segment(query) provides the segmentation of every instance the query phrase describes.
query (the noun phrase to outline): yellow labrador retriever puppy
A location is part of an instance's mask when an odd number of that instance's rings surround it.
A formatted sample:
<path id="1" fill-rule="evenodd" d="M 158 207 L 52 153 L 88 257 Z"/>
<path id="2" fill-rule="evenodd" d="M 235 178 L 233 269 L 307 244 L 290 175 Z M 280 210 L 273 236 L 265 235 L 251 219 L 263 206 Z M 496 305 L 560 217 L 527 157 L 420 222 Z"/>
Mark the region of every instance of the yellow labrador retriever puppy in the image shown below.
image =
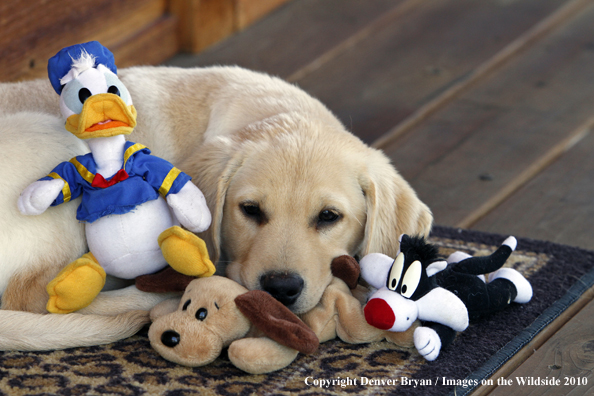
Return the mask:
<path id="1" fill-rule="evenodd" d="M 138 124 L 130 138 L 151 148 L 153 153 L 170 161 L 190 175 L 206 197 L 213 219 L 210 229 L 202 235 L 220 271 L 251 290 L 258 289 L 267 291 L 296 313 L 305 313 L 315 306 L 332 278 L 330 267 L 333 258 L 342 255 L 362 256 L 374 252 L 396 255 L 399 234 L 428 234 L 433 220 L 430 211 L 380 151 L 370 148 L 349 132 L 324 105 L 301 90 L 276 78 L 235 67 L 184 69 L 161 67 L 123 69 L 118 75 L 130 91 L 138 114 Z M 85 152 L 87 148 L 66 132 L 59 117 L 58 97 L 53 92 L 47 80 L 0 85 L 0 167 L 5 185 L 0 197 L 0 282 L 3 309 L 43 313 L 46 300 L 45 285 L 61 268 L 86 249 L 83 226 L 74 217 L 78 201 L 50 209 L 41 216 L 27 218 L 17 213 L 16 204 L 20 191 L 29 183 L 43 176 L 58 163 Z M 146 316 L 132 310 L 146 310 L 167 297 L 141 292 L 131 287 L 103 293 L 79 315 L 51 315 L 55 327 L 46 323 L 29 349 L 49 349 L 56 338 L 63 338 L 60 347 L 88 344 L 97 333 L 109 328 L 112 334 L 104 342 L 121 338 L 146 322 Z M 4 334 L 22 326 L 39 327 L 41 315 L 0 311 L 0 349 L 14 348 L 10 342 L 3 343 Z M 74 338 L 52 334 L 67 320 L 81 320 L 69 326 L 78 336 Z M 106 320 L 100 315 L 115 315 L 117 325 Z M 2 315 L 12 314 L 9 330 Z"/>

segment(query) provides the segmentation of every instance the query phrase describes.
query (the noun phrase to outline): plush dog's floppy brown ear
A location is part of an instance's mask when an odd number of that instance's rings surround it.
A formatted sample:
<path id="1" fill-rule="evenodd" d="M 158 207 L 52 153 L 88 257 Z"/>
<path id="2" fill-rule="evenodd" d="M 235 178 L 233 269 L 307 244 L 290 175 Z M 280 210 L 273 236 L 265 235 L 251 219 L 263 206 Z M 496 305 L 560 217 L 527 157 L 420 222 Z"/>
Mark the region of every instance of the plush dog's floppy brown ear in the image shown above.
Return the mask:
<path id="1" fill-rule="evenodd" d="M 269 338 L 283 345 L 294 349 L 305 354 L 310 354 L 316 351 L 320 342 L 314 332 L 286 307 L 276 300 L 269 294 L 260 290 L 253 290 L 236 297 L 235 302 L 241 313 L 245 316 L 260 330 Z"/>
<path id="2" fill-rule="evenodd" d="M 359 264 L 354 257 L 346 255 L 342 255 L 337 257 L 332 260 L 331 267 L 332 275 L 344 281 L 350 289 L 355 289 L 357 285 L 360 274 L 360 268 Z"/>
<path id="3" fill-rule="evenodd" d="M 393 257 L 397 256 L 399 245 L 399 236 L 403 234 L 428 236 L 430 231 L 433 219 L 430 209 L 420 200 L 413 189 L 391 165 L 389 159 L 378 150 L 372 150 L 367 158 L 366 165 L 359 177 L 359 183 L 365 195 L 367 218 L 365 228 L 365 236 L 360 254 L 363 256 L 370 253 L 377 252 L 383 253 Z"/>

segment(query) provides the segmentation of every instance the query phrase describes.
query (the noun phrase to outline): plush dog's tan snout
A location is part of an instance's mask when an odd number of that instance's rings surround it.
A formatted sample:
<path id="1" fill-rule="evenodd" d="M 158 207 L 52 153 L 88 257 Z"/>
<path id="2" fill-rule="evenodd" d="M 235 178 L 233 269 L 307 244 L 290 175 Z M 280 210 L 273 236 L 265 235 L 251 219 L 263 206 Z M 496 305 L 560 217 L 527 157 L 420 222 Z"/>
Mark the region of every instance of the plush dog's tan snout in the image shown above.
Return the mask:
<path id="1" fill-rule="evenodd" d="M 297 301 L 304 287 L 304 281 L 302 277 L 297 274 L 289 273 L 270 272 L 261 276 L 260 280 L 260 284 L 263 290 L 269 293 L 273 297 L 284 305 L 289 307 Z"/>

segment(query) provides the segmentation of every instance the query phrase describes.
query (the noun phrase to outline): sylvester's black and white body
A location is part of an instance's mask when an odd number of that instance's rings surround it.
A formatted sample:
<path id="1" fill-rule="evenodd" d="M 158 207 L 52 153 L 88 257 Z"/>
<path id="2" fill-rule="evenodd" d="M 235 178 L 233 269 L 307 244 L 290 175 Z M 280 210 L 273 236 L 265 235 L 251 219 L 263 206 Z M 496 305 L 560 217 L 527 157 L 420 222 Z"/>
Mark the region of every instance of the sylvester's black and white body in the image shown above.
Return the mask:
<path id="1" fill-rule="evenodd" d="M 440 258 L 436 247 L 428 243 L 422 238 L 402 235 L 399 255 L 394 259 L 379 253 L 368 254 L 360 261 L 362 277 L 377 290 L 370 297 L 364 310 L 367 322 L 375 327 L 391 331 L 405 331 L 418 319 L 423 323 L 414 332 L 415 347 L 426 360 L 435 360 L 441 349 L 452 342 L 456 333 L 467 328 L 469 320 L 504 308 L 512 302 L 525 303 L 532 298 L 532 289 L 528 281 L 516 270 L 509 268 L 501 268 L 516 247 L 517 242 L 514 237 L 507 238 L 499 248 L 489 256 L 474 257 L 458 251 L 446 259 Z M 487 284 L 485 274 L 489 274 Z"/>

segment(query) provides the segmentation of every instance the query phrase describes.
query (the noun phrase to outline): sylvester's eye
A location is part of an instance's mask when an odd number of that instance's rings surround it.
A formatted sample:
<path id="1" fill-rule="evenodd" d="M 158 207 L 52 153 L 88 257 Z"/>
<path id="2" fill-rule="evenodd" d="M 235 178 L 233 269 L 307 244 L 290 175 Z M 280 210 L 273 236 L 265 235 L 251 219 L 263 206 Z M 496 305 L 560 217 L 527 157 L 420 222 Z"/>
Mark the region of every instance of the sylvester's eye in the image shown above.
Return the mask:
<path id="1" fill-rule="evenodd" d="M 421 279 L 422 273 L 422 265 L 419 260 L 415 260 L 409 267 L 404 275 L 402 279 L 401 295 L 407 298 L 411 298 L 417 289 Z"/>
<path id="2" fill-rule="evenodd" d="M 387 284 L 388 289 L 395 291 L 400 281 L 402 274 L 404 265 L 405 257 L 402 251 L 396 258 L 393 263 L 388 277 Z"/>
<path id="3" fill-rule="evenodd" d="M 78 93 L 78 96 L 81 103 L 84 103 L 88 98 L 92 96 L 92 95 L 89 89 L 85 88 L 81 88 Z"/>

